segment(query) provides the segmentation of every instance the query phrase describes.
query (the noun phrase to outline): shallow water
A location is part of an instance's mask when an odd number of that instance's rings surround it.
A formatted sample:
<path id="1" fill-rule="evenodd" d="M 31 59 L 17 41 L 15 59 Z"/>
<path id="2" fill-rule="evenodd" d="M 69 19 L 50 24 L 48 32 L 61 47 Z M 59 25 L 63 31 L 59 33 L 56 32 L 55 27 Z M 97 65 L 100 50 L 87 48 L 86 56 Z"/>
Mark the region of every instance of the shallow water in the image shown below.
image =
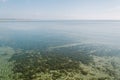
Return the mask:
<path id="1" fill-rule="evenodd" d="M 15 74 L 12 74 L 12 67 L 15 67 L 13 62 L 9 62 L 9 58 L 10 60 L 11 58 L 16 60 L 14 54 L 18 53 L 22 51 L 22 53 L 31 53 L 31 49 L 34 53 L 39 52 L 43 52 L 42 56 L 44 52 L 47 56 L 50 53 L 54 53 L 55 57 L 63 56 L 67 59 L 67 58 L 74 61 L 81 62 L 81 66 L 86 67 L 85 70 L 87 67 L 88 72 L 87 74 L 83 73 L 81 79 L 86 80 L 84 77 L 88 74 L 95 74 L 90 77 L 88 76 L 87 80 L 89 80 L 94 79 L 94 75 L 95 76 L 98 76 L 95 80 L 101 79 L 104 80 L 106 76 L 111 77 L 106 79 L 109 80 L 120 80 L 118 79 L 120 78 L 115 76 L 119 76 L 119 72 L 115 72 L 116 70 L 120 71 L 120 67 L 118 67 L 120 64 L 118 61 L 120 60 L 119 58 L 120 54 L 120 21 L 83 21 L 79 20 L 81 21 L 20 21 L 14 21 L 0 22 L 0 56 L 1 60 L 0 63 L 2 64 L 0 67 L 1 74 L 0 75 L 0 79 L 5 80 L 11 80 L 14 78 L 7 76 L 4 75 L 9 75 L 11 74 L 15 76 Z M 89 62 L 89 61 L 84 62 L 86 61 L 82 60 L 87 58 L 86 57 L 88 55 L 93 57 L 94 66 L 91 62 L 89 63 L 92 64 L 87 66 L 83 64 L 85 64 Z M 82 72 L 81 70 L 81 73 L 75 73 L 76 77 L 77 76 L 81 75 Z M 108 67 L 106 66 L 109 65 L 110 67 L 111 68 L 107 70 L 104 66 Z M 18 55 L 17 58 L 18 58 L 26 55 L 22 54 L 24 55 Z M 54 70 L 58 71 L 58 68 L 55 67 Z M 37 73 L 42 75 L 46 78 L 41 72 Z M 53 78 L 54 76 L 48 78 L 54 80 Z M 59 59 L 63 62 L 64 62 L 64 59 Z M 67 76 L 70 76 L 68 75 L 73 73 L 71 71 Z M 88 71 L 92 69 L 92 73 Z M 102 68 L 105 68 L 102 73 Z M 62 78 L 61 77 L 54 79 L 56 80 L 60 78 Z M 93 65 L 95 68 L 91 69 Z M 96 75 L 95 70 L 97 70 L 97 74 Z M 64 76 L 66 74 L 60 73 Z M 50 67 L 50 71 L 53 70 Z M 81 58 L 81 56 L 85 57 L 83 58 Z M 48 59 L 48 61 L 46 64 L 50 61 Z M 58 63 L 53 63 L 54 65 Z M 108 70 L 112 70 L 108 72 L 107 73 Z M 44 74 L 49 76 L 49 74 Z M 7 68 L 7 71 L 4 70 Z M 105 75 L 102 75 L 103 72 Z M 85 55 L 81 55 L 81 54 L 85 54 Z M 23 64 L 27 64 L 29 63 L 25 63 Z M 113 65 L 115 65 L 115 69 L 114 67 Z M 66 78 L 63 80 L 67 80 Z M 8 66 L 5 68 L 3 67 Z M 33 57 L 30 58 L 33 59 Z M 108 63 L 106 62 L 109 61 Z M 74 65 L 73 68 L 75 67 Z M 54 73 L 49 73 L 52 74 Z M 40 79 L 35 79 L 38 80 Z M 57 56 L 56 55 L 57 52 Z"/>

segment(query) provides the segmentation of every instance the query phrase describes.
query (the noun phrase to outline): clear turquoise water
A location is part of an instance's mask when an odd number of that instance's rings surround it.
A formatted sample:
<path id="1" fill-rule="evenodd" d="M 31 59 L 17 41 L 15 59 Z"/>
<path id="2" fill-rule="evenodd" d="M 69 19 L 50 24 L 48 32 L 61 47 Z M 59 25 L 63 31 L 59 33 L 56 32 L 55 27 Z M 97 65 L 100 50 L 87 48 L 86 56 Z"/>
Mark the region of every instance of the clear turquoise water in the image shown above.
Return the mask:
<path id="1" fill-rule="evenodd" d="M 19 54 L 16 54 L 17 52 L 24 51 L 20 54 L 24 55 L 21 57 L 25 57 L 24 53 L 29 52 L 29 50 L 33 50 L 36 54 L 37 51 L 41 53 L 42 52 L 48 54 L 54 52 L 52 53 L 57 53 L 57 58 L 63 61 L 62 61 L 64 63 L 64 59 L 59 58 L 59 55 L 63 57 L 63 54 L 67 60 L 69 58 L 77 59 L 79 63 L 79 59 L 84 62 L 84 60 L 87 61 L 87 58 L 88 60 L 90 55 L 94 60 L 93 56 L 97 56 L 96 57 L 94 64 L 90 65 L 83 65 L 86 67 L 91 70 L 93 70 L 93 74 L 89 73 L 87 74 L 90 74 L 90 80 L 94 79 L 95 76 L 98 76 L 98 78 L 96 78 L 96 80 L 101 79 L 105 79 L 107 74 L 107 77 L 111 77 L 110 80 L 113 80 L 113 76 L 114 77 L 116 78 L 114 80 L 119 80 L 120 62 L 119 64 L 120 57 L 119 59 L 120 53 L 120 21 L 7 21 L 5 22 L 0 22 L 0 73 L 0 80 L 14 80 L 12 79 L 8 75 L 13 76 L 12 70 L 15 68 L 19 69 L 21 65 L 20 65 L 16 67 L 15 64 L 7 61 L 11 59 L 11 57 L 16 60 L 17 60 L 14 56 L 17 55 L 18 63 L 20 57 L 20 64 L 22 60 L 22 59 Z M 53 57 L 53 61 L 54 63 L 54 59 L 60 62 L 62 62 L 60 61 Z M 79 74 L 81 75 L 81 74 L 81 72 L 76 74 L 80 78 Z M 82 74 L 84 77 L 83 79 L 88 77 L 85 77 L 87 76 Z M 95 70 L 96 71 L 97 69 L 98 73 L 96 74 Z M 27 58 L 29 58 L 29 55 L 27 55 Z M 30 58 L 34 60 L 34 57 Z M 29 65 L 33 66 L 33 63 Z M 30 76 L 26 76 L 24 77 L 28 77 Z M 99 74 L 100 76 L 100 78 L 99 79 Z M 21 63 L 24 64 L 24 62 Z M 59 54 L 61 53 L 62 55 Z M 49 57 L 48 60 L 49 62 Z M 70 61 L 69 59 L 68 62 Z M 98 69 L 99 66 L 99 71 Z"/>

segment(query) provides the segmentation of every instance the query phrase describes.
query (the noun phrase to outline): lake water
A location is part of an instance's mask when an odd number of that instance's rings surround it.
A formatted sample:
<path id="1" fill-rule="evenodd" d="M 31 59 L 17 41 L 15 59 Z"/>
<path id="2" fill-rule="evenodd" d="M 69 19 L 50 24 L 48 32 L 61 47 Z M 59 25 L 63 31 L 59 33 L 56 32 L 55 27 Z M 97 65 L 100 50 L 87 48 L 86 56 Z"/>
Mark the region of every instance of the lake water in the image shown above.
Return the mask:
<path id="1" fill-rule="evenodd" d="M 71 41 L 78 42 L 85 41 L 95 43 L 101 43 L 114 45 L 119 46 L 120 36 L 120 22 L 118 21 L 35 21 L 31 22 L 0 22 L 0 40 L 5 40 L 3 41 L 10 40 L 14 40 L 18 39 L 20 40 L 24 39 L 28 39 L 36 41 L 41 41 L 43 40 L 41 39 L 47 39 L 42 41 L 47 41 L 53 42 L 54 41 L 59 43 L 60 41 L 65 40 L 67 42 Z"/>
<path id="2" fill-rule="evenodd" d="M 100 70 L 96 68 L 93 69 L 97 70 L 99 74 L 95 74 L 94 72 L 94 75 L 101 75 L 100 80 L 106 80 L 105 78 L 103 79 L 101 79 L 102 76 L 102 78 L 108 76 L 107 80 L 115 80 L 119 80 L 120 78 L 115 76 L 120 74 L 118 73 L 120 72 L 112 72 L 117 74 L 110 74 L 108 73 L 106 67 L 105 70 L 107 72 L 102 71 L 103 67 L 101 66 L 108 66 L 104 64 L 107 64 L 111 66 L 111 63 L 107 63 L 107 62 L 108 61 L 114 60 L 113 61 L 115 65 L 118 64 L 117 66 L 119 66 L 120 62 L 116 62 L 120 60 L 118 56 L 120 56 L 120 21 L 115 21 L 89 20 L 77 20 L 65 21 L 60 20 L 62 21 L 8 21 L 0 22 L 0 48 L 1 60 L 0 64 L 4 64 L 0 67 L 1 74 L 0 77 L 0 79 L 5 80 L 12 80 L 12 78 L 6 78 L 5 74 L 7 74 L 8 73 L 4 73 L 4 75 L 2 75 L 4 71 L 6 69 L 2 68 L 7 65 L 8 66 L 12 62 L 8 63 L 7 60 L 9 60 L 19 49 L 21 49 L 25 51 L 34 50 L 32 51 L 44 52 L 44 51 L 49 53 L 50 52 L 61 54 L 66 56 L 67 53 L 67 55 L 76 55 L 76 53 L 81 53 L 88 54 L 94 56 L 95 61 L 96 61 L 98 60 L 98 62 L 96 62 L 95 62 L 95 66 L 101 67 L 100 68 Z M 71 56 L 67 56 L 67 57 L 74 61 L 74 58 L 82 62 L 82 58 L 78 57 L 71 58 Z M 110 66 L 110 70 L 120 70 L 120 67 L 115 67 L 114 69 L 112 65 L 112 69 Z M 89 73 L 87 74 L 89 74 L 93 77 L 89 77 L 87 80 L 92 80 L 94 76 Z M 11 67 L 8 67 L 9 68 L 8 72 L 10 73 Z M 89 66 L 84 65 L 84 67 L 91 67 L 91 65 Z M 100 74 L 104 73 L 106 76 L 103 75 L 103 76 Z M 99 62 L 100 60 L 106 63 Z M 85 63 L 87 63 L 83 61 L 83 65 Z M 114 79 L 110 77 L 110 76 L 114 77 Z M 83 76 L 86 76 L 84 73 L 83 74 Z M 85 80 L 87 79 L 83 78 L 83 80 Z M 107 59 L 106 61 L 106 57 L 107 55 Z M 97 78 L 94 80 L 98 80 Z M 66 80 L 68 79 L 64 79 L 62 80 Z M 114 56 L 115 58 L 115 59 L 113 58 Z M 56 67 L 55 70 L 57 70 Z M 76 72 L 75 76 L 77 74 Z M 62 78 L 60 77 L 59 77 L 60 79 Z M 26 80 L 28 78 L 24 79 Z M 6 62 L 6 65 L 4 65 L 5 64 Z"/>

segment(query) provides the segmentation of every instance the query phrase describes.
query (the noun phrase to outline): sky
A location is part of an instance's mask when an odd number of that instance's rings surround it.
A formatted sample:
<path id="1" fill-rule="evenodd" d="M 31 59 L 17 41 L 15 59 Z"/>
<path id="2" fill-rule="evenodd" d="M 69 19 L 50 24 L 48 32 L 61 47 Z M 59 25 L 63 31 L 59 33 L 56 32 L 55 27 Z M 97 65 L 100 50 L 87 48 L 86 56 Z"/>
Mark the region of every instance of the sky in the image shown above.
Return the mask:
<path id="1" fill-rule="evenodd" d="M 8 18 L 25 19 L 33 19 L 50 20 L 58 20 L 56 19 L 65 20 L 71 20 L 78 19 L 76 20 L 87 19 L 89 20 L 94 19 L 99 19 L 97 20 L 105 19 L 110 20 L 108 19 L 116 20 L 120 20 L 120 0 L 0 0 L 0 18 Z"/>

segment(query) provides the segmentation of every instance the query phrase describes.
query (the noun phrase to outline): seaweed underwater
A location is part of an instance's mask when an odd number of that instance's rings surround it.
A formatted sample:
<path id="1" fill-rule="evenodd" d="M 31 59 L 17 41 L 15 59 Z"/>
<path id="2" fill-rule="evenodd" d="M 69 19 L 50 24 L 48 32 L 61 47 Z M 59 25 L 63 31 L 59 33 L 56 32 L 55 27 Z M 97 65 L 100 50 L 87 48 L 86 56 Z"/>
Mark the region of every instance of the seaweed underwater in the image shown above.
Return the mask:
<path id="1" fill-rule="evenodd" d="M 86 45 L 85 44 L 84 46 L 85 49 L 84 49 L 80 46 L 75 46 L 63 48 L 55 49 L 51 51 L 51 49 L 49 52 L 49 49 L 43 52 L 42 50 L 42 52 L 35 50 L 25 50 L 21 49 L 15 50 L 9 47 L 1 47 L 0 51 L 1 53 L 1 65 L 0 69 L 1 73 L 0 79 L 3 80 L 118 80 L 120 79 L 119 75 L 120 67 L 119 68 L 120 64 L 119 61 L 120 59 L 118 55 L 117 56 L 105 55 L 98 55 L 99 53 L 99 48 L 98 51 L 96 46 L 96 48 L 91 46 L 91 49 L 88 50 Z M 93 55 L 94 48 L 96 51 Z M 104 48 L 103 48 L 102 51 L 106 49 Z M 91 51 L 92 53 L 90 53 Z M 96 52 L 96 56 L 95 54 Z M 85 47 L 86 46 L 86 49 Z M 112 52 L 112 49 L 111 50 Z M 114 49 L 113 50 L 114 52 Z M 74 52 L 71 52 L 72 51 Z"/>
<path id="2" fill-rule="evenodd" d="M 46 28 L 43 32 L 41 29 L 37 29 L 41 31 L 41 33 L 34 33 L 39 31 L 30 31 L 26 32 L 26 30 L 13 32 L 11 31 L 7 33 L 3 33 L 7 35 L 5 36 L 0 38 L 0 80 L 120 80 L 120 55 L 120 51 L 119 47 L 114 47 L 110 45 L 107 45 L 98 41 L 97 42 L 99 43 L 92 43 L 91 39 L 90 41 L 88 40 L 90 36 L 87 38 L 80 37 L 83 35 L 79 35 L 79 36 L 74 33 L 72 34 L 73 33 L 68 34 L 69 32 L 62 31 L 55 34 L 54 32 L 46 30 Z M 17 22 L 13 24 L 18 24 Z M 74 35 L 76 37 L 71 37 Z M 28 23 L 24 23 L 27 24 L 28 26 Z M 36 23 L 37 22 L 33 23 L 36 24 Z"/>
<path id="3" fill-rule="evenodd" d="M 9 60 L 11 57 L 15 52 L 13 48 L 7 47 L 0 47 L 0 80 L 13 80 L 13 73 L 12 69 L 13 67 L 13 63 L 11 62 L 9 62 Z"/>

